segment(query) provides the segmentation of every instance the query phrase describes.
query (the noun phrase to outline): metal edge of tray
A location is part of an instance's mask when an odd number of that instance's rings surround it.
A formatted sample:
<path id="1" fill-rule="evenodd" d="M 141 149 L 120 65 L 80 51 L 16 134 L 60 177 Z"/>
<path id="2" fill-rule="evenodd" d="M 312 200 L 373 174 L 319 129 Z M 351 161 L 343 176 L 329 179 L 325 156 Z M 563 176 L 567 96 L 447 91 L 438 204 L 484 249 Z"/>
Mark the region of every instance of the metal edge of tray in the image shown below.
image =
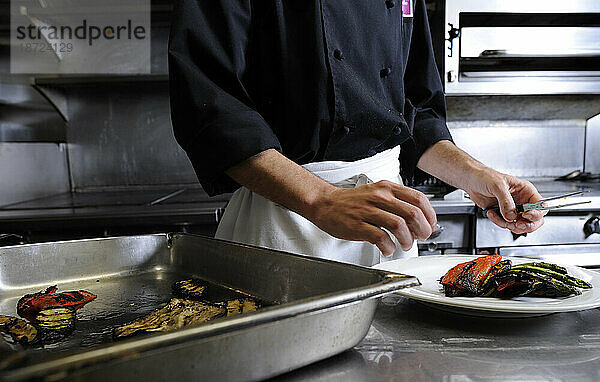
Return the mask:
<path id="1" fill-rule="evenodd" d="M 312 258 L 300 255 L 258 247 L 226 242 L 228 244 L 245 247 L 252 247 L 257 250 L 275 252 L 284 256 L 291 256 L 307 261 L 322 262 L 358 269 L 362 272 L 372 273 L 382 280 L 374 284 L 316 296 L 267 308 L 260 311 L 233 318 L 214 320 L 211 324 L 181 329 L 173 332 L 162 333 L 142 338 L 134 338 L 121 342 L 101 345 L 90 350 L 74 350 L 59 358 L 16 369 L 0 372 L 0 379 L 19 380 L 55 373 L 62 374 L 89 366 L 122 359 L 153 350 L 194 341 L 270 323 L 284 319 L 340 307 L 368 299 L 380 297 L 403 288 L 421 285 L 415 277 L 391 272 L 367 268 L 324 259 Z M 190 234 L 170 234 L 139 235 L 135 236 L 148 236 L 163 237 L 169 242 L 174 235 L 187 236 L 198 236 Z M 54 245 L 66 242 L 95 241 L 100 239 L 84 239 L 59 242 L 42 243 L 38 245 Z M 35 246 L 35 243 L 10 247 Z M 100 240 L 118 239 L 123 237 L 101 238 Z"/>

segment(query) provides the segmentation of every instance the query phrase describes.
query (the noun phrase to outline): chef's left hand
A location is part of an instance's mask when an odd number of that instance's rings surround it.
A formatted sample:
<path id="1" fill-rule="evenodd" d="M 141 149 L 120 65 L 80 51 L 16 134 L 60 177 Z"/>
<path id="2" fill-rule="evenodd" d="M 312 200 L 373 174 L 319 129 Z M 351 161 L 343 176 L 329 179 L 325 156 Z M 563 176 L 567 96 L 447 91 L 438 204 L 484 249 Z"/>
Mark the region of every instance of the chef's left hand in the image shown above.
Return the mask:
<path id="1" fill-rule="evenodd" d="M 525 180 L 501 173 L 488 168 L 475 175 L 466 190 L 474 202 L 483 209 L 496 205 L 500 206 L 501 215 L 493 211 L 488 211 L 487 216 L 491 221 L 502 228 L 506 228 L 516 234 L 529 233 L 535 231 L 543 225 L 545 216 L 548 211 L 532 210 L 518 215 L 515 204 L 533 203 L 543 199 L 533 184 Z"/>

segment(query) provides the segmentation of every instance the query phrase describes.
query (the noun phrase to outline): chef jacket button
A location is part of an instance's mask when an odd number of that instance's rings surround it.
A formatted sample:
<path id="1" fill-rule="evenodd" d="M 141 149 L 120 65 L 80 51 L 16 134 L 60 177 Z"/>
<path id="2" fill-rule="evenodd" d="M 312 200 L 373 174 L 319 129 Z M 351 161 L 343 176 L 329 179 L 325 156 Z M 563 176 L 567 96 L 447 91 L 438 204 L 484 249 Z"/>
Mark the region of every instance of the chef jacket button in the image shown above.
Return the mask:
<path id="1" fill-rule="evenodd" d="M 383 78 L 389 76 L 391 74 L 392 70 L 390 67 L 389 67 L 382 69 L 380 72 L 380 76 Z"/>
<path id="2" fill-rule="evenodd" d="M 390 9 L 394 7 L 395 6 L 395 2 L 391 0 L 387 0 L 385 3 L 388 9 Z"/>
<path id="3" fill-rule="evenodd" d="M 336 58 L 338 60 L 342 60 L 344 57 L 342 51 L 338 49 L 335 49 L 333 53 L 335 59 Z"/>
<path id="4" fill-rule="evenodd" d="M 395 125 L 397 126 L 394 126 L 392 130 L 393 130 L 393 133 L 398 135 L 401 134 L 402 131 L 400 126 L 399 125 Z"/>

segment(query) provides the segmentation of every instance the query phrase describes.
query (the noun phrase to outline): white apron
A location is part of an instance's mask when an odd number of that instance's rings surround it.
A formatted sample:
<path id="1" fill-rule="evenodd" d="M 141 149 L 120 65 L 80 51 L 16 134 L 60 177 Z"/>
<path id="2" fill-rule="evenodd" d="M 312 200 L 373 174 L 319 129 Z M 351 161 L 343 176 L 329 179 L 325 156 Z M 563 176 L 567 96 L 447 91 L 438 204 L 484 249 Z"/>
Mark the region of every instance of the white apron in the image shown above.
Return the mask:
<path id="1" fill-rule="evenodd" d="M 395 237 L 390 235 L 397 247 L 395 253 L 388 257 L 384 257 L 375 245 L 367 242 L 349 241 L 336 238 L 323 231 L 305 218 L 243 187 L 233 194 L 226 208 L 215 235 L 216 238 L 280 250 L 298 254 L 367 266 L 371 266 L 384 261 L 408 257 L 416 257 L 418 253 L 416 242 L 408 252 L 402 251 Z M 399 159 L 400 147 L 398 146 L 367 158 L 352 162 L 336 161 L 314 162 L 302 166 L 320 178 L 338 187 L 353 188 L 369 183 L 386 180 L 401 184 Z"/>

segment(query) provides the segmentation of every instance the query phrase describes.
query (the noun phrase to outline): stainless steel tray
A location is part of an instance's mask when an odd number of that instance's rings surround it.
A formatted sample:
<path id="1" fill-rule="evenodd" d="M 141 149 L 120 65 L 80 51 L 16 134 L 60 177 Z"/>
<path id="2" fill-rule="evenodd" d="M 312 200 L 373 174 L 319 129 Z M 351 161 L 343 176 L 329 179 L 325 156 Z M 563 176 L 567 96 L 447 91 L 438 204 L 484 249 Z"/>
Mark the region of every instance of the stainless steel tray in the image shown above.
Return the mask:
<path id="1" fill-rule="evenodd" d="M 39 348 L 1 344 L 0 380 L 44 379 L 49 380 L 177 380 L 201 378 L 205 380 L 255 380 L 270 377 L 339 353 L 354 346 L 366 335 L 375 311 L 378 296 L 419 283 L 414 277 L 243 245 L 187 234 L 149 235 L 47 243 L 0 248 L 0 314 L 16 315 L 15 307 L 19 297 L 57 283 L 60 290 L 85 289 L 98 295 L 97 299 L 78 311 L 78 320 L 74 334 L 60 343 Z M 195 276 L 248 293 L 262 299 L 280 303 L 249 314 L 216 320 L 201 326 L 114 342 L 111 337 L 111 328 L 141 317 L 164 304 L 172 297 L 170 284 L 187 276 Z"/>

